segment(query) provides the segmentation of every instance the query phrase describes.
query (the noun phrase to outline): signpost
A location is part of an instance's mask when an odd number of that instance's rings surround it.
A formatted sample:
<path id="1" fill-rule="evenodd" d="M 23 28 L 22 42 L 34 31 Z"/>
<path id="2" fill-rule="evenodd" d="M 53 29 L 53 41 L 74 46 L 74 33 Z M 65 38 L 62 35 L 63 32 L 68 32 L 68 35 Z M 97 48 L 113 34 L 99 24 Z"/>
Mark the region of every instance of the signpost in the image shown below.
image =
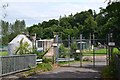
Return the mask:
<path id="1" fill-rule="evenodd" d="M 115 46 L 115 42 L 113 42 L 113 35 L 114 34 L 110 33 L 108 35 L 108 43 L 109 49 L 108 47 L 109 54 L 108 52 L 109 58 L 109 66 L 110 64 L 111 59 L 113 48 Z"/>
<path id="2" fill-rule="evenodd" d="M 108 42 L 108 44 L 110 47 L 114 47 L 115 46 L 115 42 Z"/>

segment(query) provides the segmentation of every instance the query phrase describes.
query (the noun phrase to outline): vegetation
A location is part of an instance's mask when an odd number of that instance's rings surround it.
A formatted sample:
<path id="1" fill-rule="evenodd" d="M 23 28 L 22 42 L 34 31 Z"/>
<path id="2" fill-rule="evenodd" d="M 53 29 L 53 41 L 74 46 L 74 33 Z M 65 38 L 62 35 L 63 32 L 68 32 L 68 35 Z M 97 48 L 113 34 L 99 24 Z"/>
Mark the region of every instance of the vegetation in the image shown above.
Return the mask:
<path id="1" fill-rule="evenodd" d="M 117 69 L 118 66 L 114 56 L 114 54 L 112 54 L 112 56 L 110 60 L 110 64 L 105 67 L 102 71 L 101 73 L 103 78 L 111 78 L 115 79 L 119 76 L 117 75 L 118 73 L 118 69 L 117 71 L 118 67 Z"/>
<path id="2" fill-rule="evenodd" d="M 67 58 L 68 57 L 68 53 L 70 53 L 68 48 L 67 48 L 62 44 L 61 46 L 60 44 L 59 51 L 59 57 L 62 58 Z"/>
<path id="3" fill-rule="evenodd" d="M 17 47 L 15 54 L 22 54 L 20 55 L 25 54 L 30 54 L 32 52 L 32 48 L 31 47 L 28 43 L 29 42 L 24 42 L 23 44 L 23 39 L 24 39 L 23 37 L 20 41 L 20 45 L 21 46 Z"/>
<path id="4" fill-rule="evenodd" d="M 101 11 L 97 14 L 94 10 L 90 9 L 88 11 L 84 11 L 78 12 L 77 13 L 73 15 L 73 14 L 66 16 L 66 15 L 62 17 L 60 16 L 59 20 L 53 19 L 52 19 L 48 21 L 44 21 L 35 25 L 30 26 L 25 29 L 25 22 L 23 19 L 22 21 L 16 20 L 15 23 L 12 24 L 4 21 L 2 21 L 2 32 L 3 36 L 2 39 L 4 40 L 3 45 L 7 44 L 14 36 L 24 31 L 29 32 L 30 35 L 32 35 L 36 33 L 38 39 L 39 38 L 44 39 L 53 38 L 54 32 L 58 33 L 58 35 L 62 35 L 59 37 L 62 39 L 67 39 L 69 34 L 72 37 L 79 37 L 80 34 L 83 34 L 84 38 L 89 39 L 91 34 L 95 33 L 95 38 L 100 39 L 106 39 L 106 36 L 107 34 L 112 32 L 113 34 L 113 38 L 116 43 L 117 48 L 120 50 L 119 48 L 120 44 L 119 42 L 120 38 L 119 31 L 120 33 L 119 25 L 120 27 L 119 21 L 120 23 L 120 15 L 119 17 L 120 11 L 120 2 L 111 2 L 110 0 L 110 3 L 105 9 L 101 7 L 100 10 Z M 104 41 L 99 40 L 98 42 L 101 42 L 103 44 L 106 42 Z"/>
<path id="5" fill-rule="evenodd" d="M 2 32 L 1 30 L 2 40 L 4 42 L 0 42 L 1 43 L 3 44 L 1 45 L 8 45 L 8 41 L 9 43 L 16 35 L 21 33 L 24 32 L 25 32 L 25 25 L 26 27 L 25 22 L 24 20 L 20 21 L 21 20 L 16 20 L 15 23 L 12 24 L 8 22 L 1 20 L 1 24 Z"/>
<path id="6" fill-rule="evenodd" d="M 52 70 L 53 68 L 52 64 L 50 63 L 43 63 L 39 64 L 36 64 L 38 65 L 34 68 L 27 71 L 21 73 L 17 75 L 21 76 L 19 77 L 28 77 L 32 75 L 36 75 L 35 74 L 43 72 Z"/>
<path id="7" fill-rule="evenodd" d="M 7 56 L 8 54 L 8 52 L 6 51 L 2 52 L 0 52 L 0 56 Z"/>
<path id="8" fill-rule="evenodd" d="M 45 51 L 44 52 L 40 52 L 35 49 L 33 49 L 32 54 L 36 54 L 37 55 L 37 59 L 42 59 L 46 53 L 50 50 L 51 47 L 49 48 Z"/>

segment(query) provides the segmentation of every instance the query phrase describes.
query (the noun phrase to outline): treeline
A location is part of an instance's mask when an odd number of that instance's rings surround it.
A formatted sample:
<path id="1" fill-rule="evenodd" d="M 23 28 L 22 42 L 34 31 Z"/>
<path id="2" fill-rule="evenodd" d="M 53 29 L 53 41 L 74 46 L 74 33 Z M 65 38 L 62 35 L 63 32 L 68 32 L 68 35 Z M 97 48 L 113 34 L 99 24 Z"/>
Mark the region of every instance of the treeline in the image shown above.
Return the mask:
<path id="1" fill-rule="evenodd" d="M 13 25 L 17 27 L 12 28 L 14 29 L 10 28 L 14 31 L 10 31 L 10 34 L 14 33 L 12 32 L 17 32 L 17 33 L 25 30 L 29 32 L 30 35 L 32 35 L 36 33 L 37 37 L 37 38 L 46 39 L 53 38 L 54 36 L 54 34 L 58 34 L 62 39 L 67 39 L 69 34 L 72 37 L 79 37 L 81 33 L 82 35 L 83 33 L 83 37 L 87 39 L 91 38 L 90 37 L 90 34 L 95 34 L 95 38 L 100 39 L 106 39 L 108 33 L 113 33 L 113 38 L 117 45 L 118 47 L 120 44 L 120 33 L 119 35 L 120 29 L 120 2 L 114 2 L 110 4 L 108 4 L 108 5 L 104 10 L 101 6 L 99 14 L 98 12 L 97 14 L 94 10 L 88 9 L 90 10 L 86 11 L 79 12 L 73 15 L 73 14 L 66 16 L 66 15 L 63 17 L 60 16 L 59 20 L 53 19 L 48 21 L 44 21 L 35 25 L 30 26 L 25 29 L 25 22 L 23 21 L 22 23 L 24 26 L 21 25 L 17 26 L 19 24 L 19 22 L 15 22 Z M 19 28 L 22 27 L 24 28 Z M 9 32 L 8 30 L 7 32 Z M 103 42 L 102 40 L 101 42 Z M 24 30 L 21 30 L 22 29 Z M 6 31 L 5 32 L 6 34 Z"/>
<path id="2" fill-rule="evenodd" d="M 54 33 L 58 34 L 63 39 L 67 39 L 69 34 L 72 37 L 79 37 L 80 33 L 81 34 L 85 35 L 83 36 L 87 38 L 89 37 L 89 33 L 97 32 L 97 21 L 95 20 L 97 16 L 97 15 L 94 10 L 93 12 L 91 9 L 87 11 L 83 11 L 79 13 L 77 13 L 74 15 L 72 14 L 68 16 L 65 15 L 64 17 L 60 17 L 59 20 L 57 20 L 53 19 L 48 21 L 44 21 L 41 23 L 36 24 L 38 25 L 34 25 L 32 26 L 27 28 L 29 32 L 31 35 L 36 33 L 38 38 L 43 38 L 41 39 L 48 38 L 52 38 L 54 37 Z"/>
<path id="3" fill-rule="evenodd" d="M 1 23 L 1 31 L 2 35 L 1 33 L 2 39 L 1 37 L 2 41 L 1 39 L 2 42 L 0 42 L 1 43 L 3 44 L 1 45 L 7 45 L 8 43 L 9 42 L 18 34 L 22 33 L 20 32 L 25 32 L 26 25 L 24 20 L 20 21 L 21 20 L 17 20 L 12 24 L 8 22 L 2 20 Z"/>
<path id="4" fill-rule="evenodd" d="M 59 20 L 57 20 L 53 19 L 48 21 L 44 21 L 41 23 L 36 24 L 38 25 L 34 25 L 26 29 L 28 30 L 30 34 L 32 34 L 36 33 L 38 38 L 53 38 L 54 33 L 60 34 L 58 35 L 63 39 L 67 39 L 69 34 L 72 37 L 79 37 L 82 33 L 84 37 L 85 38 L 89 39 L 90 35 L 91 34 L 95 34 L 95 38 L 100 39 L 105 39 L 109 36 L 106 36 L 110 33 L 113 33 L 113 38 L 116 43 L 116 46 L 119 46 L 120 44 L 120 33 L 119 35 L 120 29 L 120 2 L 114 2 L 110 4 L 108 4 L 108 5 L 104 10 L 101 6 L 100 11 L 97 15 L 95 11 L 90 9 L 87 11 L 83 11 L 79 13 L 74 14 L 74 15 L 72 14 L 68 16 L 60 17 Z M 103 42 L 105 41 L 100 41 Z"/>

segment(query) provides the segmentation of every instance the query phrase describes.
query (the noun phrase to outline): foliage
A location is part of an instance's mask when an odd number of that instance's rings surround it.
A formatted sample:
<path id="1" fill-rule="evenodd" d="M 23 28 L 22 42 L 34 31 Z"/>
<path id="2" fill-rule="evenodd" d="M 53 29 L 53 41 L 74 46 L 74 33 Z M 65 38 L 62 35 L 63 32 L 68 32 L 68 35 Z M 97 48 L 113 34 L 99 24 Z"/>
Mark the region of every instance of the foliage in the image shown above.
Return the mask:
<path id="1" fill-rule="evenodd" d="M 75 42 L 73 42 L 70 47 L 71 48 L 71 52 L 74 53 L 75 53 L 78 48 L 77 43 Z"/>
<path id="2" fill-rule="evenodd" d="M 29 42 L 24 42 L 23 44 L 23 39 L 24 39 L 23 37 L 20 41 L 20 45 L 21 46 L 17 47 L 15 54 L 22 54 L 20 55 L 25 54 L 30 54 L 32 49 L 28 43 Z"/>
<path id="3" fill-rule="evenodd" d="M 69 50 L 68 48 L 64 47 L 64 45 L 62 43 L 59 48 L 59 57 L 62 58 L 66 58 L 68 56 Z"/>
<path id="4" fill-rule="evenodd" d="M 36 33 L 37 34 L 37 38 L 45 39 L 46 38 L 53 38 L 53 32 L 57 32 L 61 39 L 67 39 L 69 34 L 72 37 L 79 37 L 80 34 L 83 34 L 84 37 L 88 39 L 90 38 L 90 33 L 96 33 L 95 38 L 100 39 L 106 39 L 107 34 L 112 32 L 114 40 L 112 40 L 116 42 L 117 49 L 118 48 L 120 51 L 119 45 L 120 47 L 120 33 L 119 35 L 120 30 L 119 26 L 120 26 L 120 7 L 120 2 L 118 1 L 115 2 L 110 0 L 111 4 L 108 4 L 106 8 L 105 9 L 101 7 L 100 10 L 100 11 L 97 15 L 96 12 L 93 10 L 89 9 L 88 11 L 84 11 L 78 12 L 75 14 L 71 14 L 67 16 L 66 15 L 62 17 L 60 16 L 59 20 L 53 19 L 52 19 L 48 21 L 44 21 L 41 23 L 36 24 L 31 26 L 26 29 L 29 34 L 31 35 Z M 7 22 L 2 22 L 3 33 L 4 37 L 4 43 L 2 44 L 7 44 L 10 40 L 9 38 L 5 37 L 6 36 L 10 35 L 12 33 L 17 34 L 15 33 L 19 33 L 23 31 L 24 31 L 25 27 L 25 23 L 23 19 L 23 21 L 16 20 L 15 23 L 11 24 Z M 106 44 L 106 42 L 100 40 L 99 42 L 103 43 L 101 44 Z"/>
<path id="5" fill-rule="evenodd" d="M 38 59 L 42 59 L 46 53 L 50 50 L 51 47 L 49 48 L 45 51 L 44 52 L 40 52 L 35 49 L 32 49 L 34 50 L 30 53 L 35 54 L 36 54 Z"/>
<path id="6" fill-rule="evenodd" d="M 43 63 L 52 63 L 52 58 L 43 58 Z"/>
<path id="7" fill-rule="evenodd" d="M 52 64 L 50 63 L 41 63 L 43 64 L 39 64 L 36 66 L 40 68 L 40 69 L 44 71 L 48 71 L 52 70 Z"/>
<path id="8" fill-rule="evenodd" d="M 37 55 L 37 59 L 41 59 L 43 54 L 45 53 L 41 52 L 40 52 L 35 49 L 32 51 L 32 54 L 36 54 Z"/>
<path id="9" fill-rule="evenodd" d="M 66 16 L 66 15 L 63 17 L 60 16 L 60 17 L 59 21 L 54 19 L 47 21 L 43 21 L 42 23 L 38 23 L 42 25 L 35 25 L 39 28 L 42 28 L 44 32 L 40 34 L 45 35 L 38 38 L 53 38 L 53 33 L 51 32 L 58 32 L 59 35 L 62 35 L 61 39 L 67 39 L 69 34 L 72 37 L 79 37 L 79 34 L 84 34 L 82 35 L 86 38 L 89 38 L 89 34 L 92 33 L 96 33 L 95 38 L 101 39 L 105 39 L 107 34 L 110 32 L 113 32 L 114 37 L 115 41 L 117 44 L 118 47 L 120 43 L 119 42 L 120 38 L 119 40 L 120 35 L 116 35 L 120 32 L 119 27 L 120 26 L 119 22 L 120 18 L 119 16 L 120 8 L 119 9 L 120 2 L 114 2 L 110 4 L 105 8 L 106 9 L 100 8 L 100 13 L 96 14 L 97 13 L 93 10 L 89 9 L 88 11 L 84 11 L 77 13 L 74 15 L 71 14 L 71 15 Z M 29 27 L 29 33 L 33 32 L 35 31 L 34 29 L 32 30 L 31 28 L 35 28 L 35 26 L 30 26 L 32 27 Z M 37 31 L 36 32 L 37 34 L 41 32 L 43 32 L 38 29 L 40 31 Z M 105 43 L 105 41 L 100 41 L 101 43 Z"/>
<path id="10" fill-rule="evenodd" d="M 26 27 L 25 22 L 26 21 L 22 20 L 23 21 L 17 20 L 12 24 L 8 22 L 1 20 L 1 28 L 2 28 L 0 32 L 2 33 L 0 35 L 2 35 L 2 42 L 3 40 L 2 45 L 7 45 L 16 35 L 21 33 L 25 31 L 25 25 Z"/>
<path id="11" fill-rule="evenodd" d="M 53 68 L 51 63 L 43 63 L 39 64 L 36 64 L 38 65 L 34 68 L 24 72 L 22 72 L 21 76 L 24 77 L 28 77 L 34 75 L 38 73 L 52 70 Z"/>
<path id="12" fill-rule="evenodd" d="M 8 52 L 6 51 L 4 52 L 0 52 L 0 56 L 7 56 L 8 54 Z"/>
<path id="13" fill-rule="evenodd" d="M 110 65 L 106 66 L 102 71 L 102 77 L 105 78 L 117 78 L 117 72 L 118 74 L 117 66 L 118 66 L 115 59 L 114 55 L 113 54 L 110 60 Z"/>
<path id="14" fill-rule="evenodd" d="M 102 78 L 114 78 L 115 74 L 115 68 L 111 66 L 107 66 L 102 70 L 101 75 L 102 73 Z"/>

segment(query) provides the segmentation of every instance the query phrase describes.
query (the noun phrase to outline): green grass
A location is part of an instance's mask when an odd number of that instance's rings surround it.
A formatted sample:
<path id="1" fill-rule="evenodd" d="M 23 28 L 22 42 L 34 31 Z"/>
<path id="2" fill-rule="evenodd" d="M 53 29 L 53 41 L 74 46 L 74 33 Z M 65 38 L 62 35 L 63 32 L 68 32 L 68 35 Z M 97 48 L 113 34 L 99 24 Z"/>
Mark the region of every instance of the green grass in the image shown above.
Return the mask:
<path id="1" fill-rule="evenodd" d="M 101 49 L 99 50 L 95 50 L 95 53 L 94 54 L 97 56 L 101 55 L 105 55 L 106 53 L 106 49 Z M 83 52 L 83 56 L 92 56 L 93 55 L 93 50 L 87 50 L 89 51 L 85 51 Z"/>
<path id="2" fill-rule="evenodd" d="M 106 49 L 99 49 L 101 50 L 96 50 L 95 53 L 104 54 L 106 53 Z"/>
<path id="3" fill-rule="evenodd" d="M 68 65 L 72 63 L 78 62 L 80 62 L 76 60 L 74 61 L 65 61 L 59 62 L 60 67 L 61 66 Z"/>
<path id="4" fill-rule="evenodd" d="M 83 53 L 83 56 L 93 56 L 93 53 Z M 106 55 L 104 54 L 95 53 L 95 56 L 97 56 Z"/>
<path id="5" fill-rule="evenodd" d="M 106 54 L 106 50 L 108 53 L 108 50 L 104 49 L 99 49 L 101 50 L 95 50 L 95 55 L 97 56 L 101 55 L 105 55 Z M 91 51 L 85 51 L 83 52 L 83 56 L 92 56 L 93 54 L 93 50 L 89 50 Z M 116 48 L 114 48 L 113 53 L 119 53 L 118 49 Z"/>
<path id="6" fill-rule="evenodd" d="M 8 52 L 6 51 L 4 52 L 0 52 L 0 56 L 7 56 L 8 54 Z"/>

